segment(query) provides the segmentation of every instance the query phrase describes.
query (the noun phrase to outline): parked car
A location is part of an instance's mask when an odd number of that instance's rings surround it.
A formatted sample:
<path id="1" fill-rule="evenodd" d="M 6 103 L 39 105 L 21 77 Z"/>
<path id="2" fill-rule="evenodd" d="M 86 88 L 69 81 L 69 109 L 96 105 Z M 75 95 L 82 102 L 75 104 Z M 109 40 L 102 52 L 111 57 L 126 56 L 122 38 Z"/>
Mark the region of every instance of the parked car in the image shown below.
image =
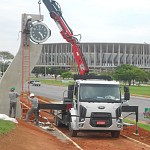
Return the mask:
<path id="1" fill-rule="evenodd" d="M 31 80 L 30 79 L 29 84 L 34 84 L 32 83 L 36 80 Z"/>
<path id="2" fill-rule="evenodd" d="M 41 82 L 36 80 L 37 81 L 35 81 L 31 84 L 34 86 L 41 86 Z"/>

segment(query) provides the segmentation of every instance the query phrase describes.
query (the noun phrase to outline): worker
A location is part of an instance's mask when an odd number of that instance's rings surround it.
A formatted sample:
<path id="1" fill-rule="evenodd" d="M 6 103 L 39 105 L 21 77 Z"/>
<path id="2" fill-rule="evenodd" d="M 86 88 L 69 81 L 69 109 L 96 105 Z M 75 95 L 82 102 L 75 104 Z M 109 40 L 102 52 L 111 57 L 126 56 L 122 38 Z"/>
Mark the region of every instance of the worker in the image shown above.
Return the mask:
<path id="1" fill-rule="evenodd" d="M 9 116 L 10 118 L 11 116 L 12 112 L 12 108 L 14 112 L 13 114 L 13 117 L 16 118 L 16 111 L 17 103 L 17 99 L 20 95 L 16 92 L 15 91 L 15 87 L 11 87 L 10 90 L 9 95 L 10 103 Z"/>
<path id="2" fill-rule="evenodd" d="M 28 111 L 26 115 L 26 117 L 25 121 L 27 122 L 28 121 L 31 114 L 34 113 L 35 117 L 36 124 L 38 124 L 38 113 L 39 115 L 38 110 L 38 100 L 35 96 L 34 93 L 31 93 L 29 97 L 28 98 L 29 102 L 30 100 L 32 105 L 31 107 Z"/>

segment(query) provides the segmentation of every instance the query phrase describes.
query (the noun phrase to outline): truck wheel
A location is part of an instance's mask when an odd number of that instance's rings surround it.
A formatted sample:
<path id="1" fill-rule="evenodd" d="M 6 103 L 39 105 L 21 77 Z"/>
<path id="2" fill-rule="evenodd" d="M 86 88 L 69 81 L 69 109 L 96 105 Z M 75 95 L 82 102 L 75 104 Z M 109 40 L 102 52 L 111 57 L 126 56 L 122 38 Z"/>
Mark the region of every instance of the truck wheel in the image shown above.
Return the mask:
<path id="1" fill-rule="evenodd" d="M 71 126 L 71 123 L 69 123 L 69 129 L 71 138 L 72 137 L 77 137 L 77 130 L 73 130 Z"/>
<path id="2" fill-rule="evenodd" d="M 119 138 L 120 134 L 120 131 L 111 131 L 111 136 L 114 138 Z"/>
<path id="3" fill-rule="evenodd" d="M 60 127 L 62 125 L 58 117 L 56 115 L 54 118 L 54 122 L 57 127 Z"/>

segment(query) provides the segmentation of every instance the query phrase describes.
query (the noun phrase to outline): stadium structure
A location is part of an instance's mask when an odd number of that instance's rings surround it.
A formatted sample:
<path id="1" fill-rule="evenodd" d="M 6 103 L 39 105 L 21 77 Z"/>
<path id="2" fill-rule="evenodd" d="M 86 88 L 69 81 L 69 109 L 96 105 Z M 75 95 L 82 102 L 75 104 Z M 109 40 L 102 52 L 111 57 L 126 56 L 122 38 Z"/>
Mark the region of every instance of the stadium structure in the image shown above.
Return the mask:
<path id="1" fill-rule="evenodd" d="M 116 67 L 122 64 L 129 64 L 143 69 L 150 70 L 150 45 L 145 43 L 142 44 L 138 43 L 80 43 L 80 46 L 86 61 L 88 65 L 90 70 L 97 71 L 105 71 L 112 70 Z M 53 43 L 49 44 L 43 44 L 42 52 L 36 66 L 57 67 L 71 68 L 75 68 L 76 67 L 76 63 L 73 55 L 71 45 L 68 43 Z"/>

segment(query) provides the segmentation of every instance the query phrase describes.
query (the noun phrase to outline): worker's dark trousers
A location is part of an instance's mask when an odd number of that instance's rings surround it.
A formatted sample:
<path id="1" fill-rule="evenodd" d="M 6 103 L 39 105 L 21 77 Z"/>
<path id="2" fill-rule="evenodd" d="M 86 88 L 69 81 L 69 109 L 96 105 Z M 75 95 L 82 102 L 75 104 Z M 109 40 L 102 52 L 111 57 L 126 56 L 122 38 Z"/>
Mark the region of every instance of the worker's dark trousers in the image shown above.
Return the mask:
<path id="1" fill-rule="evenodd" d="M 13 112 L 14 116 L 12 117 L 16 118 L 16 110 L 17 102 L 10 102 L 9 117 L 11 117 L 12 111 L 13 108 L 14 114 Z"/>
<path id="2" fill-rule="evenodd" d="M 28 121 L 31 114 L 34 113 L 35 117 L 35 120 L 38 124 L 38 114 L 39 114 L 37 110 L 37 108 L 31 108 L 31 110 L 30 108 L 28 112 L 27 112 L 25 121 Z"/>

